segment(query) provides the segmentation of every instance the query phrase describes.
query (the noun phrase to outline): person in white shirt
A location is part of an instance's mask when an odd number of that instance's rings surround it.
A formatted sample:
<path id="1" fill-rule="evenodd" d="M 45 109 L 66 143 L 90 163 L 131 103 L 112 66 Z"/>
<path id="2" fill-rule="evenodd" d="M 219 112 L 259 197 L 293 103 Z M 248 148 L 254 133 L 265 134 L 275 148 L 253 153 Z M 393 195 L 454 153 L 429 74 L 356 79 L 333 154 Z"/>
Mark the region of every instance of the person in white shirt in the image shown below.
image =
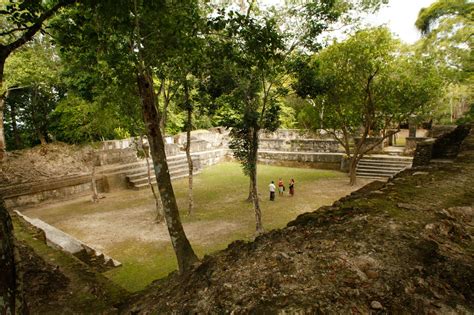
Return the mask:
<path id="1" fill-rule="evenodd" d="M 274 181 L 272 181 L 269 186 L 270 196 L 270 201 L 274 201 L 275 197 L 275 193 L 276 187 L 274 183 Z"/>

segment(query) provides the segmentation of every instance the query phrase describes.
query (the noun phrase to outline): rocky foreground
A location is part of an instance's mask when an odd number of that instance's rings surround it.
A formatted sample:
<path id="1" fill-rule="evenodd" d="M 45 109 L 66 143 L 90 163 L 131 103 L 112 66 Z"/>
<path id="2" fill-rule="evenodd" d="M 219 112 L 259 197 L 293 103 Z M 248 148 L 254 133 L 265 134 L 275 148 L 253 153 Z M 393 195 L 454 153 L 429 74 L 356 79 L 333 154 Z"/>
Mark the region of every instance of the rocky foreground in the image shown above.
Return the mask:
<path id="1" fill-rule="evenodd" d="M 283 229 L 270 232 L 249 243 L 237 241 L 231 244 L 227 249 L 212 256 L 206 256 L 193 272 L 180 276 L 175 274 L 154 283 L 144 291 L 138 293 L 120 309 L 124 313 L 276 313 L 321 313 L 356 314 L 360 313 L 441 314 L 474 314 L 474 163 L 471 131 L 471 145 L 460 160 L 450 164 L 438 164 L 407 170 L 387 183 L 375 182 L 328 207 L 300 216 Z"/>

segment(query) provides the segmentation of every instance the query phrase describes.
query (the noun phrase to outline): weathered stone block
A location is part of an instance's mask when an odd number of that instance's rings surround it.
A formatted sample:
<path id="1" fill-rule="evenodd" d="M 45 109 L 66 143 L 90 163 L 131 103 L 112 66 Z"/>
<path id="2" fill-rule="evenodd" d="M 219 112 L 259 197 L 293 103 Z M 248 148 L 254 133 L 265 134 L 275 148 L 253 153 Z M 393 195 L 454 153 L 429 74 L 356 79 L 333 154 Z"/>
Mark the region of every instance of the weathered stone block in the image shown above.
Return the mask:
<path id="1" fill-rule="evenodd" d="M 406 142 L 404 150 L 404 155 L 413 156 L 417 148 L 417 144 L 420 143 L 424 142 L 431 138 L 419 137 L 406 137 Z"/>
<path id="2" fill-rule="evenodd" d="M 365 154 L 371 154 L 382 153 L 383 151 L 384 144 L 382 138 L 378 137 L 368 137 L 370 138 L 366 138 L 362 147 L 362 150 L 365 150 L 365 148 L 372 148 Z M 354 138 L 355 145 L 358 145 L 361 140 L 361 138 Z"/>

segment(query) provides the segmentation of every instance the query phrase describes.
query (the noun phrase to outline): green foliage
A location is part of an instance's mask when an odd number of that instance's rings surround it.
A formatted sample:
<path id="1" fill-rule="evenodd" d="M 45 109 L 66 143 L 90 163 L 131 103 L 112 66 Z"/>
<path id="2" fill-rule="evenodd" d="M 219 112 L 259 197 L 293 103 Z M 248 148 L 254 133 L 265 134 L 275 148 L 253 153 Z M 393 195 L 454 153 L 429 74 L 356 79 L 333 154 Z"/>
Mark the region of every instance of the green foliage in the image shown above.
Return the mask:
<path id="1" fill-rule="evenodd" d="M 186 116 L 185 112 L 179 111 L 169 111 L 168 116 L 168 121 L 166 127 L 166 134 L 170 134 L 173 135 L 183 131 L 185 126 Z"/>
<path id="2" fill-rule="evenodd" d="M 130 133 L 125 129 L 121 127 L 116 127 L 118 128 L 114 128 L 114 138 L 117 139 L 126 139 L 131 137 Z"/>
<path id="3" fill-rule="evenodd" d="M 465 0 L 438 0 L 428 7 L 421 10 L 416 23 L 417 28 L 425 35 L 418 43 L 418 50 L 423 54 L 428 54 L 435 59 L 440 72 L 449 84 L 444 97 L 437 109 L 432 112 L 437 123 L 451 123 L 469 109 L 469 105 L 473 102 L 472 86 L 474 65 L 472 55 L 472 47 L 473 43 L 472 30 L 474 26 L 474 2 Z"/>
<path id="4" fill-rule="evenodd" d="M 8 91 L 6 103 L 5 122 L 5 135 L 8 149 L 18 149 L 36 144 L 40 141 L 50 140 L 49 136 L 51 121 L 50 115 L 59 100 L 64 96 L 65 88 L 60 82 L 59 74 L 61 70 L 61 62 L 57 57 L 55 49 L 49 42 L 47 36 L 24 45 L 21 49 L 15 51 L 7 60 L 5 66 L 5 86 Z"/>
<path id="5" fill-rule="evenodd" d="M 43 22 L 46 15 L 54 11 L 63 6 L 70 5 L 73 1 L 69 0 L 30 1 L 2 0 L 0 3 L 0 13 L 2 17 L 0 21 L 0 45 L 8 45 L 15 41 L 24 35 L 28 30 L 32 28 L 34 24 Z"/>
<path id="6" fill-rule="evenodd" d="M 466 124 L 470 123 L 473 124 L 474 122 L 474 103 L 471 103 L 469 109 L 462 118 L 459 118 L 456 122 L 456 124 L 460 125 L 461 124 Z"/>
<path id="7" fill-rule="evenodd" d="M 418 17 L 415 23 L 416 27 L 425 34 L 427 34 L 431 32 L 435 26 L 436 21 L 442 17 L 449 16 L 461 16 L 465 18 L 472 18 L 474 4 L 467 0 L 438 0 L 432 4 L 427 8 L 422 8 L 419 13 Z"/>
<path id="8" fill-rule="evenodd" d="M 11 91 L 7 100 L 7 118 L 5 126 L 6 133 L 6 137 L 8 148 L 15 149 L 19 149 L 25 146 L 32 146 L 44 141 L 52 140 L 50 135 L 51 127 L 54 123 L 54 119 L 51 114 L 55 108 L 57 103 L 64 97 L 63 92 L 59 87 L 39 86 L 35 85 L 25 88 Z M 16 119 L 16 135 L 13 129 L 13 119 Z M 21 139 L 17 144 L 17 135 Z M 16 117 L 11 116 L 16 112 Z"/>
<path id="9" fill-rule="evenodd" d="M 255 156 L 258 146 L 258 138 L 254 135 L 262 129 L 273 130 L 279 127 L 280 106 L 279 97 L 287 92 L 281 88 L 281 76 L 283 72 L 284 48 L 283 38 L 278 30 L 275 19 L 264 17 L 258 20 L 232 11 L 227 15 L 223 12 L 214 18 L 208 23 L 213 33 L 209 36 L 208 55 L 215 56 L 209 65 L 205 81 L 200 86 L 201 92 L 210 96 L 211 101 L 217 106 L 216 117 L 222 125 L 232 128 L 230 146 L 235 156 L 242 164 L 245 173 L 249 174 L 255 167 Z"/>
<path id="10" fill-rule="evenodd" d="M 55 124 L 53 128 L 57 140 L 72 143 L 78 143 L 92 141 L 100 137 L 95 131 L 91 122 L 95 115 L 94 105 L 79 97 L 70 94 L 66 99 L 59 103 L 52 115 L 55 121 Z"/>
<path id="11" fill-rule="evenodd" d="M 25 45 L 20 49 L 14 52 L 6 61 L 5 66 L 4 83 L 7 89 L 18 87 L 29 87 L 35 85 L 48 86 L 59 85 L 60 81 L 59 74 L 60 74 L 62 65 L 56 53 L 56 49 L 53 47 L 46 36 L 41 39 L 37 39 Z"/>
<path id="12" fill-rule="evenodd" d="M 416 25 L 426 35 L 420 40 L 419 47 L 420 51 L 429 54 L 437 59 L 438 64 L 443 71 L 446 77 L 452 82 L 461 82 L 471 80 L 472 76 L 473 64 L 471 49 L 473 44 L 472 39 L 472 30 L 474 26 L 474 3 L 466 0 L 439 0 L 431 5 L 431 6 L 420 11 Z"/>
<path id="13" fill-rule="evenodd" d="M 119 113 L 115 112 L 113 107 L 102 107 L 97 103 L 87 101 L 80 97 L 70 93 L 69 96 L 60 102 L 52 114 L 52 118 L 55 122 L 52 127 L 52 132 L 57 140 L 70 143 L 80 143 L 111 139 L 122 139 L 130 136 L 129 130 L 121 126 L 121 117 Z"/>
<path id="14" fill-rule="evenodd" d="M 320 128 L 321 124 L 341 140 L 350 155 L 348 140 L 353 136 L 383 135 L 388 128 L 393 128 L 412 114 L 419 113 L 427 106 L 435 101 L 440 94 L 441 80 L 431 60 L 402 49 L 398 42 L 392 39 L 388 30 L 384 28 L 376 28 L 358 32 L 346 41 L 329 46 L 307 63 L 308 70 L 302 72 L 295 85 L 301 97 L 308 97 L 314 101 L 314 106 L 308 106 L 299 114 L 303 125 L 312 121 L 313 128 Z M 341 130 L 349 138 L 343 137 L 336 130 Z M 316 78 L 308 77 L 308 73 L 316 75 Z"/>
<path id="15" fill-rule="evenodd" d="M 280 114 L 279 118 L 280 122 L 280 126 L 285 129 L 292 129 L 297 127 L 296 118 L 296 112 L 294 108 L 285 104 L 286 103 L 282 103 L 280 107 Z"/>

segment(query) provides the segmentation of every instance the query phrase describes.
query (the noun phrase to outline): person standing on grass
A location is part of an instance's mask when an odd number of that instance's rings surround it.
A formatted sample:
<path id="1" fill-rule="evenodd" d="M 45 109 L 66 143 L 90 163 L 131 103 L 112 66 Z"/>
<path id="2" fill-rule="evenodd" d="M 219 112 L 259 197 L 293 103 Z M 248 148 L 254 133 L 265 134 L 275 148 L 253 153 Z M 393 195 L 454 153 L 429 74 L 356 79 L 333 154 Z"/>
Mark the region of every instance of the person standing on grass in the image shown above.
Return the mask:
<path id="1" fill-rule="evenodd" d="M 281 178 L 279 178 L 278 184 L 279 194 L 280 196 L 283 195 L 284 190 L 284 186 L 283 182 Z"/>
<path id="2" fill-rule="evenodd" d="M 295 182 L 294 179 L 291 179 L 289 185 L 289 192 L 290 196 L 293 196 L 294 194 L 294 186 Z"/>
<path id="3" fill-rule="evenodd" d="M 275 191 L 276 187 L 273 180 L 272 182 L 271 180 L 270 186 L 269 184 L 270 197 L 270 201 L 274 201 L 275 197 Z"/>

